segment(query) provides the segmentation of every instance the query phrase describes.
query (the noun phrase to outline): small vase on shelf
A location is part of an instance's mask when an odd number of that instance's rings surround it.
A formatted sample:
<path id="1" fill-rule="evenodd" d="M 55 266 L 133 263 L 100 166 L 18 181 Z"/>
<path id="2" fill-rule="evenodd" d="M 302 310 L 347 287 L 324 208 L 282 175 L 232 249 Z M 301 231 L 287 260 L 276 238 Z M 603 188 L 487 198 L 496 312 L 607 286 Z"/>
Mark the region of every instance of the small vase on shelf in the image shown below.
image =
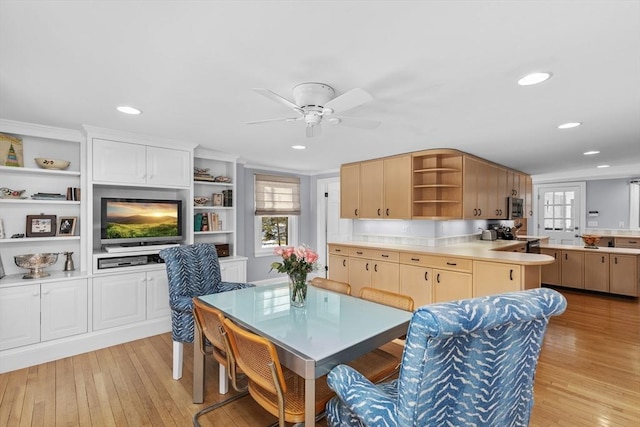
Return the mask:
<path id="1" fill-rule="evenodd" d="M 296 272 L 288 275 L 289 277 L 289 290 L 290 300 L 291 306 L 300 308 L 305 306 L 306 299 L 307 293 L 307 272 Z"/>

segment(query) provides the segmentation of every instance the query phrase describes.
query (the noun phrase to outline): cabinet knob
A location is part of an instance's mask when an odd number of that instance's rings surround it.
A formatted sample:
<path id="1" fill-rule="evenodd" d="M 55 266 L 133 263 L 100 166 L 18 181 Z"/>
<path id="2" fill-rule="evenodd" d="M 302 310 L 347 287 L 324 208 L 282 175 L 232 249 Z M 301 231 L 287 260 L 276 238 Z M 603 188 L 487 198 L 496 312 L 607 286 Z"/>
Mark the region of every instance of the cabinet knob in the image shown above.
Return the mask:
<path id="1" fill-rule="evenodd" d="M 482 208 L 478 209 L 479 213 L 479 216 L 483 215 L 482 214 L 482 209 L 480 209 Z"/>
<path id="2" fill-rule="evenodd" d="M 357 207 L 354 211 L 355 216 L 358 216 L 358 210 Z"/>
<path id="3" fill-rule="evenodd" d="M 42 294 L 44 295 L 48 295 L 49 293 L 48 289 L 47 291 L 43 291 Z M 38 295 L 36 294 L 35 294 L 33 295 Z"/>
<path id="4" fill-rule="evenodd" d="M 346 260 L 343 260 L 343 267 L 346 267 Z"/>
<path id="5" fill-rule="evenodd" d="M 377 268 L 377 264 L 378 263 L 374 264 L 374 271 L 377 272 L 378 271 Z"/>
<path id="6" fill-rule="evenodd" d="M 425 281 L 428 281 L 428 273 L 429 272 L 425 271 L 424 276 Z"/>
<path id="7" fill-rule="evenodd" d="M 366 271 L 369 271 L 369 263 L 366 263 L 365 267 Z"/>
<path id="8" fill-rule="evenodd" d="M 377 215 L 380 216 L 381 216 L 381 209 L 379 209 L 381 208 L 377 209 Z"/>
<path id="9" fill-rule="evenodd" d="M 438 273 L 436 277 L 437 284 L 438 283 L 440 283 L 440 273 Z"/>
<path id="10" fill-rule="evenodd" d="M 513 281 L 513 269 L 510 269 L 510 273 L 509 275 L 510 281 Z"/>
<path id="11" fill-rule="evenodd" d="M 39 292 L 35 291 L 37 292 L 33 292 L 32 295 L 32 296 L 37 297 L 35 296 L 39 296 Z"/>
<path id="12" fill-rule="evenodd" d="M 387 208 L 386 211 L 386 215 L 389 216 L 390 215 L 389 210 L 389 208 Z"/>

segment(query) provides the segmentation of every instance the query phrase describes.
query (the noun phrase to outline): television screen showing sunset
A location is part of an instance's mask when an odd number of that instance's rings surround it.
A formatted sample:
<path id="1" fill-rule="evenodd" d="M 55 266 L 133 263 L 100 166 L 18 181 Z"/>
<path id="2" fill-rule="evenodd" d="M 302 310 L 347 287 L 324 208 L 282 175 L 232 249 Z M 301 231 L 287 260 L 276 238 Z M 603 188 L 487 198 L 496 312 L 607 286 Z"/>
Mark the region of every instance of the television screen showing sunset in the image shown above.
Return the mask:
<path id="1" fill-rule="evenodd" d="M 177 205 L 173 203 L 151 202 L 147 203 L 122 201 L 110 201 L 107 205 L 107 213 L 106 238 L 112 239 L 129 238 L 179 236 L 178 223 L 178 209 Z"/>

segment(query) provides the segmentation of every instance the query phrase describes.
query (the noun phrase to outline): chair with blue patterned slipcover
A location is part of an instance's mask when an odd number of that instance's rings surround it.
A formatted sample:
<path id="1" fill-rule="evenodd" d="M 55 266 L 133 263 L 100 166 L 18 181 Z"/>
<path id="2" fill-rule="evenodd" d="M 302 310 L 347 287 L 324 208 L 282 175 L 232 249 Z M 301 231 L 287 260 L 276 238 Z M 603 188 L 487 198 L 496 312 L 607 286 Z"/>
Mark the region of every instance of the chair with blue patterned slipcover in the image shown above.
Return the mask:
<path id="1" fill-rule="evenodd" d="M 178 379 L 182 378 L 183 343 L 194 343 L 193 297 L 250 287 L 254 284 L 227 282 L 222 282 L 217 252 L 213 245 L 201 243 L 163 249 L 158 253 L 165 262 L 169 286 L 169 298 L 172 321 L 173 359 L 173 378 Z"/>
<path id="2" fill-rule="evenodd" d="M 346 365 L 338 365 L 328 375 L 328 384 L 337 394 L 327 405 L 328 426 L 501 426 L 528 426 L 533 402 L 533 383 L 538 358 L 549 317 L 561 314 L 566 309 L 566 300 L 561 294 L 551 289 L 536 289 L 422 306 L 415 311 L 410 324 L 398 379 L 375 386 L 356 371 Z"/>

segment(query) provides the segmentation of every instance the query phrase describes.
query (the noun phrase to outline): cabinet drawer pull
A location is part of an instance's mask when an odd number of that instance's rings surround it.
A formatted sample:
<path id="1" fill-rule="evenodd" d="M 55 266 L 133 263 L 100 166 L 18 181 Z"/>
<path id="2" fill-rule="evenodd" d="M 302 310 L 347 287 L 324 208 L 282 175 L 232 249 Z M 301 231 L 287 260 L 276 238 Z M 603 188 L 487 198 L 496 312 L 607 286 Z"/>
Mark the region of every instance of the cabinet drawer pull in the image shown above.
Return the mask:
<path id="1" fill-rule="evenodd" d="M 636 241 L 630 241 L 627 243 L 631 244 L 635 244 L 638 242 Z"/>
<path id="2" fill-rule="evenodd" d="M 617 257 L 614 257 L 614 263 L 617 264 L 618 264 L 618 262 Z"/>
<path id="3" fill-rule="evenodd" d="M 377 272 L 378 271 L 377 268 L 377 264 L 378 263 L 374 264 L 374 271 Z"/>
<path id="4" fill-rule="evenodd" d="M 410 260 L 412 261 L 416 261 L 417 262 L 421 260 L 418 258 L 412 258 Z"/>
<path id="5" fill-rule="evenodd" d="M 385 254 L 382 254 L 381 257 L 385 258 L 389 258 L 389 255 Z"/>
<path id="6" fill-rule="evenodd" d="M 477 216 L 477 209 L 473 209 L 473 216 Z"/>
<path id="7" fill-rule="evenodd" d="M 606 257 L 602 256 L 602 261 L 600 262 L 604 263 L 605 262 L 605 258 Z"/>
<path id="8" fill-rule="evenodd" d="M 369 271 L 369 263 L 366 263 L 365 269 L 367 270 L 365 271 Z"/>
<path id="9" fill-rule="evenodd" d="M 510 281 L 513 281 L 513 269 L 510 269 L 510 273 L 509 278 L 510 276 Z"/>
<path id="10" fill-rule="evenodd" d="M 356 254 L 361 255 L 364 253 L 360 251 L 356 251 Z"/>
<path id="11" fill-rule="evenodd" d="M 377 210 L 377 215 L 380 216 L 381 216 L 381 210 L 379 207 Z"/>
<path id="12" fill-rule="evenodd" d="M 346 267 L 346 260 L 343 260 L 343 267 Z"/>
<path id="13" fill-rule="evenodd" d="M 428 272 L 425 272 L 424 277 L 425 281 L 428 281 Z"/>
<path id="14" fill-rule="evenodd" d="M 557 253 L 554 252 L 553 256 L 554 254 L 554 259 L 557 259 Z"/>
<path id="15" fill-rule="evenodd" d="M 354 211 L 355 216 L 358 216 L 358 210 L 357 207 Z"/>
<path id="16" fill-rule="evenodd" d="M 341 249 L 334 249 L 335 252 L 341 252 Z"/>
<path id="17" fill-rule="evenodd" d="M 436 277 L 437 284 L 438 283 L 440 283 L 440 273 L 438 273 Z"/>
<path id="18" fill-rule="evenodd" d="M 568 254 L 565 253 L 565 260 L 568 260 Z"/>
<path id="19" fill-rule="evenodd" d="M 482 208 L 478 209 L 479 213 L 479 216 L 483 215 L 482 214 L 482 209 L 480 209 Z"/>
<path id="20" fill-rule="evenodd" d="M 386 211 L 386 215 L 389 216 L 390 215 L 389 210 L 389 208 L 387 208 Z"/>
<path id="21" fill-rule="evenodd" d="M 448 262 L 446 264 L 451 266 L 455 266 L 458 264 L 456 263 Z"/>

